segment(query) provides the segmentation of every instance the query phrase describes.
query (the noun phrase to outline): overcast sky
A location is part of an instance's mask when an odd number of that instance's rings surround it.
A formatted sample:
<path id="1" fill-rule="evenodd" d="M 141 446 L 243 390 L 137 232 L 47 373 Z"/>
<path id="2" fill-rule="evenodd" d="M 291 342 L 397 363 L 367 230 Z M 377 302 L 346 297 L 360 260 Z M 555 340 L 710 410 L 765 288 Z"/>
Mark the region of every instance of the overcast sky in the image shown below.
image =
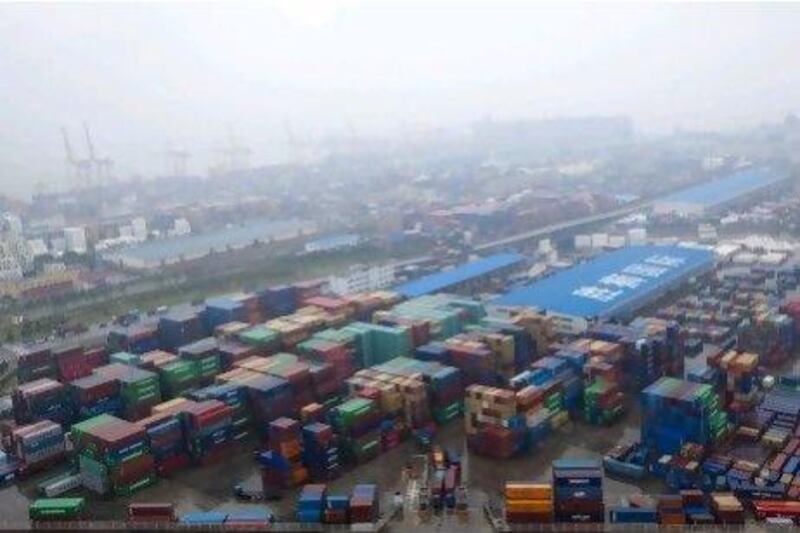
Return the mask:
<path id="1" fill-rule="evenodd" d="M 409 126 L 460 125 L 481 117 L 514 118 L 592 114 L 630 114 L 640 131 L 658 133 L 676 128 L 727 129 L 777 119 L 800 108 L 800 6 L 784 4 L 668 5 L 596 4 L 555 7 L 497 2 L 349 2 L 297 0 L 272 4 L 102 4 L 0 5 L 0 186 L 5 194 L 28 195 L 37 179 L 57 188 L 65 182 L 64 153 L 59 128 L 66 126 L 79 157 L 87 151 L 80 127 L 85 119 L 91 126 L 100 155 L 114 157 L 118 177 L 163 173 L 166 143 L 192 151 L 191 170 L 203 173 L 227 138 L 227 123 L 253 150 L 253 162 L 261 163 L 285 156 L 286 122 L 299 134 L 342 130 L 349 122 L 358 133 L 383 132 Z"/>

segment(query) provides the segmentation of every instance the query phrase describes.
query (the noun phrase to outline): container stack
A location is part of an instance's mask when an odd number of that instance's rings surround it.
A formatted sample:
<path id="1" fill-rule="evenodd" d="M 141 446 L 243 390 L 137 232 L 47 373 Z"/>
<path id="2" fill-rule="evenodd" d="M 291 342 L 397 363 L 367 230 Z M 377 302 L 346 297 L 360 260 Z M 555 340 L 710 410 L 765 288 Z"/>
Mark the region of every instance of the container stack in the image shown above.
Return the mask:
<path id="1" fill-rule="evenodd" d="M 348 385 L 351 395 L 358 395 L 375 400 L 379 406 L 381 413 L 386 419 L 402 421 L 404 425 L 415 428 L 422 427 L 430 421 L 430 409 L 426 387 L 419 374 L 405 375 L 401 372 L 394 372 L 388 363 L 389 371 L 385 373 L 383 365 L 368 369 L 361 370 L 348 380 Z"/>
<path id="2" fill-rule="evenodd" d="M 298 522 L 303 523 L 319 524 L 323 522 L 323 514 L 326 504 L 327 486 L 323 484 L 310 484 L 304 486 L 301 490 L 298 500 L 297 509 L 297 518 Z"/>
<path id="3" fill-rule="evenodd" d="M 186 402 L 180 405 L 180 412 L 183 418 L 188 452 L 194 462 L 203 466 L 216 463 L 229 453 L 233 441 L 232 410 L 225 403 L 215 400 L 210 400 L 201 402 Z"/>
<path id="4" fill-rule="evenodd" d="M 449 355 L 448 364 L 460 369 L 466 385 L 477 384 L 488 386 L 497 386 L 504 382 L 503 376 L 498 371 L 498 363 L 495 353 L 483 343 L 473 340 L 464 335 L 459 335 L 447 339 L 444 343 Z"/>
<path id="5" fill-rule="evenodd" d="M 355 354 L 357 359 L 355 364 L 359 367 L 367 367 L 382 363 L 399 356 L 409 356 L 412 346 L 411 332 L 409 327 L 393 327 L 383 326 L 361 322 L 354 322 L 341 329 L 354 335 L 357 348 Z"/>
<path id="6" fill-rule="evenodd" d="M 115 363 L 138 367 L 141 363 L 141 354 L 132 353 L 130 352 L 121 351 L 119 352 L 115 352 L 110 355 L 109 360 L 110 363 Z"/>
<path id="7" fill-rule="evenodd" d="M 553 462 L 553 476 L 555 521 L 559 523 L 603 523 L 605 519 L 605 509 L 603 501 L 603 484 L 602 469 L 599 461 L 585 460 L 562 459 Z"/>
<path id="8" fill-rule="evenodd" d="M 347 495 L 328 495 L 326 499 L 326 504 L 323 516 L 323 522 L 327 524 L 348 524 L 349 505 L 350 499 Z"/>
<path id="9" fill-rule="evenodd" d="M 573 362 L 557 355 L 554 357 L 547 356 L 539 359 L 531 365 L 531 372 L 537 374 L 541 374 L 545 379 L 559 382 L 561 385 L 561 390 L 563 397 L 563 405 L 565 410 L 569 413 L 574 413 L 578 412 L 582 403 L 584 390 L 583 386 L 582 373 Z"/>
<path id="10" fill-rule="evenodd" d="M 464 405 L 464 388 L 461 371 L 457 368 L 433 362 L 428 362 L 407 358 L 399 357 L 374 368 L 378 371 L 393 375 L 414 378 L 421 377 L 423 382 L 426 386 L 430 413 L 435 421 L 440 424 L 445 424 L 453 420 L 462 414 Z"/>
<path id="11" fill-rule="evenodd" d="M 230 297 L 220 297 L 206 300 L 203 315 L 204 323 L 206 331 L 213 331 L 219 326 L 231 322 L 247 322 L 246 310 L 243 304 Z"/>
<path id="12" fill-rule="evenodd" d="M 20 347 L 13 350 L 14 354 L 17 359 L 17 382 L 21 384 L 40 379 L 46 378 L 54 380 L 58 378 L 58 372 L 51 349 L 42 347 L 38 348 L 24 348 Z"/>
<path id="13" fill-rule="evenodd" d="M 718 523 L 726 525 L 744 525 L 745 519 L 744 508 L 742 504 L 733 494 L 727 493 L 711 493 L 711 506 Z"/>
<path id="14" fill-rule="evenodd" d="M 358 464 L 365 462 L 377 456 L 381 451 L 380 430 L 381 413 L 376 402 L 370 399 L 362 398 L 353 398 L 337 406 L 331 411 L 330 416 L 333 428 L 340 435 L 342 448 L 347 459 L 352 462 Z"/>
<path id="15" fill-rule="evenodd" d="M 199 365 L 192 361 L 184 359 L 180 359 L 161 365 L 157 370 L 160 380 L 160 385 L 164 398 L 174 398 L 182 395 L 195 388 L 199 382 Z"/>
<path id="16" fill-rule="evenodd" d="M 283 490 L 301 485 L 308 480 L 309 473 L 302 461 L 302 447 L 300 437 L 299 422 L 286 418 L 281 418 L 269 424 L 269 451 L 263 452 L 259 455 L 263 491 L 268 495 L 279 495 Z"/>
<path id="17" fill-rule="evenodd" d="M 379 514 L 379 497 L 377 485 L 371 484 L 359 484 L 354 486 L 352 495 L 349 502 L 350 520 L 351 523 L 372 523 L 376 522 Z"/>
<path id="18" fill-rule="evenodd" d="M 553 316 L 546 315 L 532 309 L 523 307 L 504 308 L 483 321 L 487 324 L 494 324 L 504 327 L 512 326 L 520 328 L 526 331 L 530 340 L 529 357 L 545 355 L 549 346 L 553 343 L 556 338 L 555 320 Z"/>
<path id="19" fill-rule="evenodd" d="M 226 341 L 236 340 L 238 335 L 246 331 L 252 327 L 249 323 L 240 321 L 230 321 L 216 326 L 213 330 L 213 336 L 221 342 Z"/>
<path id="20" fill-rule="evenodd" d="M 158 325 L 158 329 L 160 341 L 160 346 L 164 349 L 175 352 L 181 347 L 188 345 L 205 337 L 205 331 L 203 323 L 198 313 L 191 311 L 184 312 L 173 312 L 160 318 Z M 147 349 L 147 351 L 157 348 L 157 347 Z"/>
<path id="21" fill-rule="evenodd" d="M 90 376 L 73 381 L 69 386 L 70 390 L 71 401 L 75 408 L 75 416 L 78 421 L 85 420 L 103 414 L 108 414 L 121 417 L 123 404 L 120 394 L 120 382 L 114 378 L 103 374 L 96 373 Z"/>
<path id="22" fill-rule="evenodd" d="M 158 324 L 152 323 L 137 323 L 130 326 L 112 329 L 109 333 L 106 340 L 108 347 L 111 352 L 118 352 L 123 351 L 141 354 L 158 349 L 161 344 Z"/>
<path id="23" fill-rule="evenodd" d="M 96 373 L 119 380 L 120 386 L 120 394 L 123 406 L 123 417 L 128 420 L 137 420 L 149 416 L 152 407 L 161 401 L 161 393 L 158 375 L 152 372 L 121 364 L 116 363 L 97 368 Z"/>
<path id="24" fill-rule="evenodd" d="M 205 386 L 213 383 L 215 377 L 221 370 L 221 363 L 218 351 L 218 345 L 217 340 L 213 337 L 207 337 L 187 345 L 181 346 L 178 352 L 179 357 L 184 360 L 192 362 L 197 368 L 197 382 L 199 386 Z"/>
<path id="25" fill-rule="evenodd" d="M 624 395 L 614 383 L 608 383 L 603 379 L 595 379 L 593 383 L 585 388 L 584 393 L 584 420 L 588 423 L 594 425 L 608 425 L 620 418 L 624 411 Z"/>
<path id="26" fill-rule="evenodd" d="M 280 338 L 280 348 L 287 351 L 293 351 L 297 345 L 310 337 L 311 333 L 306 324 L 295 321 L 286 315 L 281 317 L 272 319 L 264 324 L 267 328 L 278 333 Z"/>
<path id="27" fill-rule="evenodd" d="M 136 425 L 145 431 L 149 448 L 154 460 L 156 472 L 161 476 L 168 476 L 176 471 L 189 465 L 191 460 L 187 452 L 182 422 L 178 413 L 160 413 L 137 421 Z"/>
<path id="28" fill-rule="evenodd" d="M 400 315 L 391 311 L 379 311 L 374 313 L 373 318 L 373 322 L 379 325 L 391 327 L 402 327 L 410 329 L 411 341 L 412 348 L 426 344 L 430 341 L 430 321 L 426 319 L 411 318 Z"/>
<path id="29" fill-rule="evenodd" d="M 465 336 L 470 339 L 483 344 L 492 351 L 495 362 L 495 369 L 498 374 L 507 380 L 529 366 L 530 360 L 517 361 L 516 355 L 514 335 L 496 330 L 492 330 L 484 326 L 469 325 L 465 329 Z"/>
<path id="30" fill-rule="evenodd" d="M 245 389 L 252 412 L 254 426 L 259 436 L 266 436 L 269 423 L 278 418 L 292 416 L 294 407 L 291 385 L 285 380 L 274 376 L 262 375 L 254 373 L 247 373 L 241 377 L 233 379 L 232 382 L 241 384 Z"/>
<path id="31" fill-rule="evenodd" d="M 220 366 L 223 371 L 228 370 L 233 367 L 235 363 L 249 357 L 259 355 L 259 350 L 253 346 L 248 345 L 235 340 L 223 339 L 219 341 L 217 352 L 220 358 Z"/>
<path id="32" fill-rule="evenodd" d="M 308 362 L 311 379 L 311 384 L 314 401 L 321 404 L 331 406 L 340 401 L 343 388 L 338 380 L 336 367 L 328 363 Z"/>
<path id="33" fill-rule="evenodd" d="M 233 440 L 239 441 L 249 437 L 252 433 L 252 427 L 253 419 L 248 404 L 247 393 L 245 388 L 242 384 L 234 382 L 227 382 L 229 383 L 218 384 L 196 390 L 188 395 L 191 399 L 200 402 L 210 400 L 217 400 L 226 404 L 231 410 L 233 434 Z"/>
<path id="34" fill-rule="evenodd" d="M 351 376 L 355 370 L 353 350 L 348 341 L 327 340 L 323 336 L 348 338 L 347 334 L 340 335 L 336 330 L 326 330 L 297 345 L 298 352 L 310 360 L 330 365 L 334 368 L 334 378 L 338 388 L 342 387 L 345 379 Z"/>
<path id="35" fill-rule="evenodd" d="M 18 386 L 12 393 L 12 403 L 15 421 L 19 424 L 25 424 L 43 420 L 49 420 L 66 426 L 72 421 L 73 415 L 69 394 L 69 388 L 60 382 L 47 378 L 42 378 Z"/>
<path id="36" fill-rule="evenodd" d="M 303 450 L 301 436 L 301 428 L 298 421 L 288 418 L 279 418 L 269 424 L 269 434 L 268 441 L 270 450 L 284 458 L 289 463 L 289 476 L 294 486 L 300 483 L 308 476 L 308 471 L 303 465 Z"/>
<path id="37" fill-rule="evenodd" d="M 352 319 L 356 312 L 357 308 L 355 303 L 344 299 L 320 296 L 315 296 L 305 299 L 302 303 L 303 306 L 308 306 L 315 307 L 322 310 L 327 313 L 333 322 L 346 322 Z"/>
<path id="38" fill-rule="evenodd" d="M 172 353 L 160 350 L 154 350 L 142 354 L 139 360 L 138 366 L 143 369 L 156 372 L 158 368 L 178 360 L 178 357 Z"/>
<path id="39" fill-rule="evenodd" d="M 284 379 L 290 384 L 292 391 L 294 412 L 298 414 L 302 407 L 315 401 L 312 377 L 309 365 L 300 361 L 296 354 L 280 353 L 269 358 L 269 365 L 266 370 L 268 374 Z"/>
<path id="40" fill-rule="evenodd" d="M 689 442 L 705 446 L 712 445 L 724 435 L 727 427 L 727 417 L 725 412 L 721 410 L 718 396 L 709 385 L 698 384 L 665 376 L 642 391 L 642 443 L 659 455 L 670 454 L 677 454 L 685 443 Z"/>
<path id="41" fill-rule="evenodd" d="M 429 322 L 429 339 L 434 340 L 442 340 L 453 336 L 463 331 L 464 325 L 476 323 L 485 316 L 485 310 L 483 305 L 476 301 L 445 294 L 436 294 L 415 298 L 395 305 L 391 310 L 393 314 L 413 320 L 423 320 Z"/>
<path id="42" fill-rule="evenodd" d="M 17 460 L 20 474 L 25 476 L 42 471 L 65 459 L 65 443 L 64 432 L 60 424 L 44 420 L 35 423 L 14 428 L 11 433 L 10 451 Z"/>
<path id="43" fill-rule="evenodd" d="M 479 454 L 497 458 L 509 458 L 521 451 L 525 447 L 526 437 L 525 417 L 517 414 L 517 396 L 514 391 L 489 387 L 481 385 L 472 385 L 466 388 L 465 397 L 465 424 L 468 444 L 472 450 Z"/>
<path id="44" fill-rule="evenodd" d="M 371 292 L 358 293 L 342 296 L 341 299 L 351 304 L 354 309 L 354 316 L 355 320 L 370 321 L 375 311 L 386 309 L 400 302 L 402 298 L 399 294 L 389 291 L 375 291 Z"/>
<path id="45" fill-rule="evenodd" d="M 273 317 L 287 315 L 293 313 L 297 307 L 297 292 L 295 287 L 287 285 L 281 285 L 268 288 L 261 291 L 257 295 L 260 300 L 261 306 L 267 317 Z"/>
<path id="46" fill-rule="evenodd" d="M 708 367 L 719 370 L 725 383 L 725 392 L 723 404 L 727 411 L 738 414 L 749 412 L 753 409 L 758 398 L 757 373 L 760 358 L 758 354 L 752 353 L 742 353 L 734 351 L 721 352 L 714 357 L 707 358 Z"/>
<path id="47" fill-rule="evenodd" d="M 85 498 L 42 498 L 34 501 L 29 508 L 29 517 L 31 521 L 35 523 L 48 522 L 59 522 L 78 521 L 84 519 L 87 513 Z"/>
<path id="48" fill-rule="evenodd" d="M 280 349 L 280 335 L 279 333 L 264 326 L 256 325 L 237 333 L 236 338 L 239 342 L 252 347 L 257 351 L 256 355 L 266 356 L 276 352 Z"/>
<path id="49" fill-rule="evenodd" d="M 686 522 L 686 518 L 683 505 L 683 498 L 679 495 L 662 495 L 657 498 L 657 503 L 656 507 L 659 524 L 669 526 L 683 526 Z"/>
<path id="50" fill-rule="evenodd" d="M 317 422 L 304 426 L 302 431 L 303 441 L 303 463 L 307 468 L 312 481 L 329 481 L 338 477 L 341 471 L 341 460 L 339 454 L 338 440 L 334 434 L 330 425 Z"/>
<path id="51" fill-rule="evenodd" d="M 86 488 L 99 494 L 113 494 L 123 496 L 128 496 L 156 482 L 155 465 L 147 444 L 147 436 L 144 430 L 135 424 L 107 415 L 102 415 L 71 426 L 71 432 L 74 448 L 77 454 L 82 484 Z"/>
<path id="52" fill-rule="evenodd" d="M 552 523 L 554 519 L 554 512 L 553 489 L 552 485 L 518 482 L 506 482 L 505 487 L 505 511 L 506 521 L 510 524 L 535 524 Z"/>
<path id="53" fill-rule="evenodd" d="M 58 372 L 58 378 L 62 383 L 67 383 L 80 378 L 85 377 L 91 374 L 92 368 L 82 346 L 78 345 L 76 346 L 66 346 L 55 349 L 52 351 Z"/>

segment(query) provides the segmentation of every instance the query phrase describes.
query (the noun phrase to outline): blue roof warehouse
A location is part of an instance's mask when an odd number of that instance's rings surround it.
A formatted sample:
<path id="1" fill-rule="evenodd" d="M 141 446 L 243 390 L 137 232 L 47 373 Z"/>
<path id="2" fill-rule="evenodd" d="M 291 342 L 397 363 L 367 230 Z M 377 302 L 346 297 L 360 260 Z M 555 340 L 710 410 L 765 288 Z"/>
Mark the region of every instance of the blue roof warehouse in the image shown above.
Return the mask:
<path id="1" fill-rule="evenodd" d="M 788 176 L 784 173 L 765 167 L 757 167 L 739 170 L 724 178 L 696 185 L 673 193 L 655 202 L 654 209 L 656 213 L 676 213 L 686 215 L 700 215 L 719 210 L 739 200 L 767 190 L 786 180 Z"/>
<path id="2" fill-rule="evenodd" d="M 525 258 L 521 254 L 505 253 L 487 257 L 461 265 L 451 270 L 430 275 L 414 280 L 398 286 L 393 289 L 406 297 L 411 298 L 446 290 L 453 290 L 463 285 L 480 281 L 492 275 L 500 274 L 523 263 Z"/>
<path id="3" fill-rule="evenodd" d="M 597 318 L 623 318 L 633 313 L 691 277 L 709 271 L 714 265 L 714 254 L 708 250 L 669 246 L 646 245 L 627 247 L 598 257 L 522 288 L 511 291 L 494 302 L 499 305 L 510 306 L 526 306 L 546 310 L 558 319 L 560 331 L 578 332 L 586 328 L 588 319 Z"/>

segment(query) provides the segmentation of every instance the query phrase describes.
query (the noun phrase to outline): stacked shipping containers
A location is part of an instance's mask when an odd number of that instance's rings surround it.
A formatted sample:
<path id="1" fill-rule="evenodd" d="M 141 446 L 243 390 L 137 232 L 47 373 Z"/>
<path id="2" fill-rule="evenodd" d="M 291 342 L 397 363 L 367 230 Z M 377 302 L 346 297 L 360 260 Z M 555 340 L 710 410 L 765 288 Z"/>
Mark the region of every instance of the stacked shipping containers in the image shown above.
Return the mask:
<path id="1" fill-rule="evenodd" d="M 555 520 L 560 523 L 601 523 L 605 521 L 605 509 L 603 501 L 603 478 L 600 463 L 592 460 L 581 460 L 562 459 L 553 462 L 553 477 Z"/>
<path id="2" fill-rule="evenodd" d="M 69 388 L 60 382 L 47 378 L 41 378 L 18 386 L 12 395 L 12 401 L 14 417 L 18 425 L 47 419 L 64 425 L 71 423 L 73 415 L 69 395 Z"/>
<path id="3" fill-rule="evenodd" d="M 717 442 L 726 431 L 727 417 L 720 407 L 719 398 L 710 386 L 693 383 L 665 376 L 642 391 L 642 441 L 645 446 L 659 454 L 676 454 L 687 441 L 705 446 Z"/>
<path id="4" fill-rule="evenodd" d="M 156 482 L 154 459 L 150 452 L 145 431 L 135 424 L 107 415 L 101 415 L 72 426 L 71 433 L 74 448 L 77 455 L 82 483 L 86 488 L 100 494 L 113 494 L 127 496 Z"/>

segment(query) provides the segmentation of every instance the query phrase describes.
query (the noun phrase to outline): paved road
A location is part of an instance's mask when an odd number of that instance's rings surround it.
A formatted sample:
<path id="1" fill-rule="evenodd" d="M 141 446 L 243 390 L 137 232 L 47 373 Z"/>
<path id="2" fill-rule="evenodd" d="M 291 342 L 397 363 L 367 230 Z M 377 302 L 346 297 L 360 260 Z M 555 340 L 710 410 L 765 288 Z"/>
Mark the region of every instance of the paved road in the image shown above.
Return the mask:
<path id="1" fill-rule="evenodd" d="M 479 252 L 524 241 L 577 227 L 591 223 L 607 221 L 616 218 L 620 218 L 624 216 L 649 207 L 652 205 L 653 201 L 648 201 L 644 202 L 637 202 L 631 205 L 612 211 L 588 216 L 564 222 L 553 224 L 540 228 L 474 246 L 474 251 Z"/>

